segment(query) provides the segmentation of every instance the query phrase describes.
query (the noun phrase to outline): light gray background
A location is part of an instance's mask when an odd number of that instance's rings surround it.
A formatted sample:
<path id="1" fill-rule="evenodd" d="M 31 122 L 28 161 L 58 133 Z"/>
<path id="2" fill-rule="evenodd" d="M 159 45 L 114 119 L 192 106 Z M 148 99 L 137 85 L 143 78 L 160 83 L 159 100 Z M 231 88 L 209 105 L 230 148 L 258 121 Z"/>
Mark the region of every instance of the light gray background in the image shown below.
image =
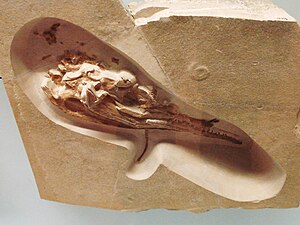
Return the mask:
<path id="1" fill-rule="evenodd" d="M 42 200 L 39 197 L 37 189 L 31 169 L 8 101 L 2 81 L 0 79 L 0 225 L 107 225 L 111 224 L 115 225 L 134 224 L 141 225 L 154 224 L 177 225 L 181 224 L 222 225 L 300 225 L 300 209 L 275 209 L 253 210 L 229 209 L 219 209 L 199 214 L 183 211 L 152 210 L 144 212 L 134 213 L 113 211 L 94 208 L 75 206 Z M 279 5 L 300 21 L 300 0 L 273 0 Z M 131 1 L 124 1 L 126 4 Z"/>

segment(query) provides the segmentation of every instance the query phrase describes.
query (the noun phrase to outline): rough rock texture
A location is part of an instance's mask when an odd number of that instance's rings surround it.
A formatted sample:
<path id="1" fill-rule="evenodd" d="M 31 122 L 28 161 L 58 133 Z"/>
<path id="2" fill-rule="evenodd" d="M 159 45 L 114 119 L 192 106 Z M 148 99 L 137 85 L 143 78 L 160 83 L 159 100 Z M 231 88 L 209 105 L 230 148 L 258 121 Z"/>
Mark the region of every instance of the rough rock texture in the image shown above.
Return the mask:
<path id="1" fill-rule="evenodd" d="M 294 133 L 294 127 L 297 123 L 298 101 L 300 93 L 297 89 L 300 82 L 299 74 L 300 68 L 300 30 L 296 23 L 288 22 L 264 22 L 215 18 L 187 18 L 175 17 L 138 28 L 137 29 L 118 0 L 103 1 L 64 1 L 52 0 L 44 2 L 34 0 L 9 2 L 0 0 L 0 19 L 0 53 L 1 59 L 0 70 L 34 173 L 41 197 L 45 199 L 75 204 L 126 210 L 139 210 L 153 208 L 186 209 L 200 211 L 221 207 L 238 207 L 251 208 L 274 207 L 296 207 L 299 203 L 299 175 L 298 170 L 300 141 Z M 119 48 L 138 62 L 152 75 L 170 89 L 173 85 L 176 93 L 195 106 L 230 121 L 243 129 L 261 145 L 287 170 L 288 178 L 285 187 L 277 197 L 257 204 L 233 202 L 209 192 L 162 167 L 150 179 L 143 181 L 135 181 L 125 177 L 125 171 L 128 165 L 128 151 L 123 148 L 72 132 L 51 122 L 34 107 L 18 86 L 14 78 L 9 58 L 10 45 L 14 35 L 25 23 L 33 19 L 46 16 L 61 18 L 81 26 L 97 36 Z M 156 57 L 151 54 L 152 49 Z"/>

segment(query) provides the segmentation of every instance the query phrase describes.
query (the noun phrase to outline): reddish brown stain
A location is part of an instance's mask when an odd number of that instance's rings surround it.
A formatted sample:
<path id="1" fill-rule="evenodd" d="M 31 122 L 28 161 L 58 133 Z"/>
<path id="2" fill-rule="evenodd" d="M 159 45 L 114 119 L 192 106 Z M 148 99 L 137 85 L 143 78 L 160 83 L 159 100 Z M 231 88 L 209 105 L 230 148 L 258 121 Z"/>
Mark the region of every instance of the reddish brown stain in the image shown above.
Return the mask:
<path id="1" fill-rule="evenodd" d="M 118 58 L 112 57 L 112 62 L 118 64 L 119 64 L 119 60 L 120 61 Z"/>
<path id="2" fill-rule="evenodd" d="M 60 23 L 56 23 L 54 24 L 48 29 L 44 31 L 42 35 L 48 43 L 50 45 L 57 43 L 56 33 L 58 29 L 58 28 L 60 25 Z"/>

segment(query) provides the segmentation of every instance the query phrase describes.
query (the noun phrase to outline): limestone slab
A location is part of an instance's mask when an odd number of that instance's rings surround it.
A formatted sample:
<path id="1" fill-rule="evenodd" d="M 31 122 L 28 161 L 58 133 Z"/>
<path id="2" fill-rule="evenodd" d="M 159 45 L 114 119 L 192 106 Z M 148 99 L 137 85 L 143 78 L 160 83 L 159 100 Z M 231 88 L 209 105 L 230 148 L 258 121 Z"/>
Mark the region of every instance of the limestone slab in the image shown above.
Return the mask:
<path id="1" fill-rule="evenodd" d="M 282 208 L 295 207 L 299 205 L 299 175 L 298 171 L 300 142 L 295 127 L 298 122 L 297 117 L 299 109 L 298 101 L 300 93 L 297 88 L 300 82 L 298 74 L 300 70 L 300 34 L 299 25 L 291 19 L 287 22 L 281 20 L 277 21 L 198 16 L 172 16 L 140 26 L 135 26 L 134 20 L 118 1 L 75 1 L 71 3 L 54 0 L 43 2 L 31 0 L 10 2 L 0 1 L 1 37 L 0 43 L 1 59 L 0 71 L 3 75 L 4 82 L 36 180 L 41 198 L 67 203 L 122 210 L 142 210 L 152 208 L 185 209 L 196 211 L 204 211 L 212 208 L 227 207 L 259 208 L 270 207 Z M 66 20 L 83 28 L 122 51 L 137 62 L 157 81 L 196 108 L 218 116 L 242 129 L 287 171 L 287 181 L 282 191 L 274 198 L 257 203 L 241 203 L 218 196 L 185 179 L 164 167 L 160 167 L 148 180 L 138 181 L 128 178 L 126 174 L 132 154 L 125 148 L 71 131 L 52 122 L 35 107 L 20 88 L 12 70 L 10 59 L 10 46 L 14 36 L 25 23 L 40 17 L 53 17 Z M 158 12 L 151 10 L 150 15 Z M 28 13 L 19 13 L 20 9 Z"/>

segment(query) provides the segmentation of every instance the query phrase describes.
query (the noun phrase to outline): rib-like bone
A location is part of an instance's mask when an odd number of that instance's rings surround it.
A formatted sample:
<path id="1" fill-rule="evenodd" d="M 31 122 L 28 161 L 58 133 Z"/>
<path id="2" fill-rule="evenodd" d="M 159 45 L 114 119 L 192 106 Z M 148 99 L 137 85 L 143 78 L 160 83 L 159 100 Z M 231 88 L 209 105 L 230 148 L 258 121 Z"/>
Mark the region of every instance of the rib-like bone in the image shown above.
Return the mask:
<path id="1" fill-rule="evenodd" d="M 91 117 L 98 122 L 121 127 L 136 129 L 155 129 L 170 130 L 180 132 L 188 132 L 193 134 L 227 141 L 236 144 L 243 144 L 238 136 L 228 131 L 222 130 L 214 126 L 220 121 L 218 119 L 208 120 L 194 118 L 180 112 L 175 104 L 169 101 L 159 101 L 156 95 L 156 90 L 154 86 L 144 86 L 140 84 L 135 76 L 128 71 L 118 71 L 104 68 L 103 65 L 83 54 L 66 55 L 62 60 L 57 69 L 50 70 L 42 85 L 43 90 L 52 101 L 54 103 L 64 110 L 75 112 L 79 114 Z"/>

